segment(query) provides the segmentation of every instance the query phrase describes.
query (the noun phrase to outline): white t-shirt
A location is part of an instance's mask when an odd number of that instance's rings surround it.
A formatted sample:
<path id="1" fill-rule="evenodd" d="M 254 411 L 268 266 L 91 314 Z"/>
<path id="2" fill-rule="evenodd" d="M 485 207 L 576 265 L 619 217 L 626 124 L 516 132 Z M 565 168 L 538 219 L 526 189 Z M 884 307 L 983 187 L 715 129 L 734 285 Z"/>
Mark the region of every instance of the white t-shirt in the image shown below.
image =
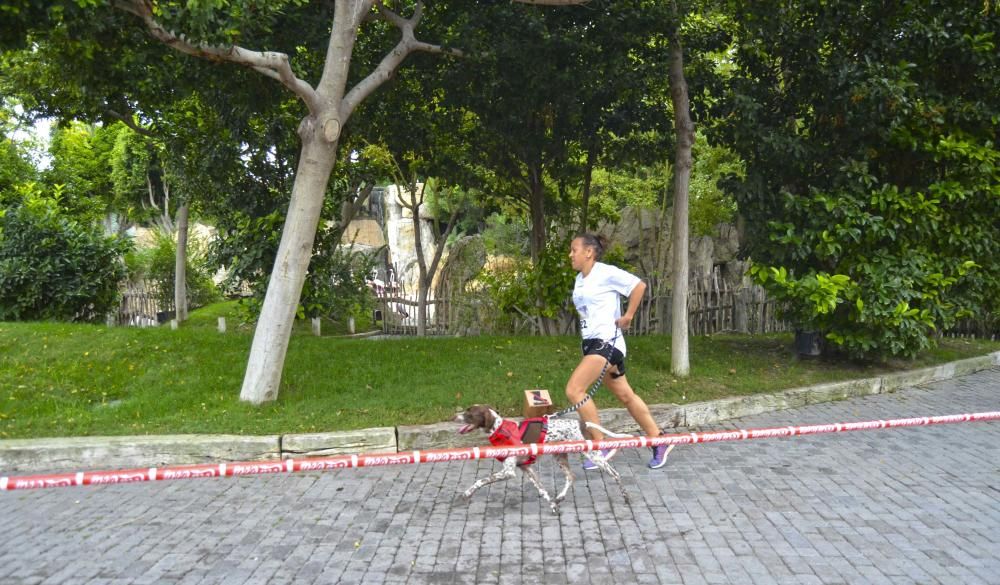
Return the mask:
<path id="1" fill-rule="evenodd" d="M 591 339 L 595 338 L 608 341 L 615 337 L 617 330 L 616 322 L 621 316 L 621 296 L 628 297 L 641 280 L 636 276 L 622 269 L 597 261 L 586 278 L 580 272 L 576 277 L 572 298 L 580 319 L 582 339 Z M 619 333 L 613 344 L 625 355 L 626 349 L 623 336 Z"/>

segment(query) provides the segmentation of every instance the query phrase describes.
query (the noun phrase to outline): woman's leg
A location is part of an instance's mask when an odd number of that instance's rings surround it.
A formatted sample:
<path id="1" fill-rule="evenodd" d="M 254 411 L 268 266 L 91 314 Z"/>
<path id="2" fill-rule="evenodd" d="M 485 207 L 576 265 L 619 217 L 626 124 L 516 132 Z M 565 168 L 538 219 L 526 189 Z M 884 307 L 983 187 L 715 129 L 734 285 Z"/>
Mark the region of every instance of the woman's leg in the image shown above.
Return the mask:
<path id="1" fill-rule="evenodd" d="M 624 375 L 617 378 L 608 377 L 606 382 L 609 389 L 624 405 L 648 437 L 656 437 L 661 435 L 660 430 L 644 401 L 637 395 L 628 383 Z M 658 469 L 664 466 L 666 462 L 666 458 L 673 446 L 660 445 L 652 448 L 652 457 L 647 466 L 652 469 Z"/>
<path id="2" fill-rule="evenodd" d="M 611 376 L 609 372 L 605 379 L 605 384 L 609 389 L 622 403 L 647 436 L 655 437 L 660 435 L 660 430 L 643 399 L 637 395 L 629 384 L 625 375 L 615 378 Z M 616 372 L 617 367 L 611 366 Z"/>
<path id="3" fill-rule="evenodd" d="M 564 391 L 572 406 L 578 403 L 587 395 L 588 390 L 598 377 L 606 362 L 605 358 L 599 355 L 585 355 L 571 375 Z M 592 399 L 579 408 L 578 413 L 582 421 L 599 424 L 598 410 Z M 595 429 L 589 429 L 590 437 L 595 440 L 600 440 L 604 438 L 603 434 Z M 609 380 L 611 376 L 605 376 L 605 383 Z M 609 370 L 615 369 L 615 366 L 609 366 Z"/>

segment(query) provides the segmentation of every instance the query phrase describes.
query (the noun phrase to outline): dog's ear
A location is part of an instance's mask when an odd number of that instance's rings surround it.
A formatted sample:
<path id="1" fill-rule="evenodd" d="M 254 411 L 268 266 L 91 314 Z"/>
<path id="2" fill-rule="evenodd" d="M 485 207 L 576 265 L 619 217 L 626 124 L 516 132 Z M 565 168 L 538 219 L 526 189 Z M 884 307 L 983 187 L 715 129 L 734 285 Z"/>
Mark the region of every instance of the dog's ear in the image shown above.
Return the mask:
<path id="1" fill-rule="evenodd" d="M 495 419 L 490 408 L 484 406 L 482 411 L 483 421 L 483 430 L 489 431 L 493 426 L 495 422 Z"/>

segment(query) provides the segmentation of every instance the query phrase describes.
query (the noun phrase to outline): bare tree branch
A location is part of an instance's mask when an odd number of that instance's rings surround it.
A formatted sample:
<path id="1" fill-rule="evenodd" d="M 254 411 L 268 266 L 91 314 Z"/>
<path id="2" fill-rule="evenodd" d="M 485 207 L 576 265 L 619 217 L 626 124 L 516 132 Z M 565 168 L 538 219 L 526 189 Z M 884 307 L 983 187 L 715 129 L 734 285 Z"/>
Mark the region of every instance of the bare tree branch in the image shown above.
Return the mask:
<path id="1" fill-rule="evenodd" d="M 316 113 L 321 107 L 319 96 L 310 85 L 296 76 L 291 68 L 288 56 L 284 53 L 252 51 L 235 45 L 228 47 L 212 46 L 204 43 L 194 44 L 184 37 L 164 28 L 154 17 L 151 2 L 147 0 L 115 0 L 113 4 L 116 8 L 131 13 L 142 20 L 153 37 L 177 51 L 211 61 L 236 63 L 248 67 L 280 82 L 301 98 L 311 112 Z"/>
<path id="2" fill-rule="evenodd" d="M 399 28 L 402 36 L 396 46 L 387 54 L 373 71 L 350 90 L 344 98 L 341 110 L 342 119 L 349 118 L 354 109 L 376 89 L 389 80 L 408 55 L 416 51 L 420 51 L 457 56 L 463 56 L 462 51 L 419 41 L 415 37 L 415 29 L 422 17 L 423 1 L 417 3 L 412 17 L 407 19 L 391 11 L 379 0 L 377 6 L 381 17 Z"/>

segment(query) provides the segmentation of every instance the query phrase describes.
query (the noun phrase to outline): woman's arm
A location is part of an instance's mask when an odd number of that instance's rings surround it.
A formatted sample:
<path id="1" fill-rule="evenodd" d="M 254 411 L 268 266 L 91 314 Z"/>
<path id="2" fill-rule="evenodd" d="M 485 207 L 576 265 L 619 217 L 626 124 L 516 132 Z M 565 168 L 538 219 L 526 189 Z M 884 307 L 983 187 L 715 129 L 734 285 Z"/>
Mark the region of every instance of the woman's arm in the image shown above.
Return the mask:
<path id="1" fill-rule="evenodd" d="M 646 290 L 646 284 L 641 280 L 633 289 L 628 298 L 628 307 L 625 314 L 619 319 L 616 324 L 622 331 L 626 331 L 629 327 L 634 316 L 637 311 Z"/>

